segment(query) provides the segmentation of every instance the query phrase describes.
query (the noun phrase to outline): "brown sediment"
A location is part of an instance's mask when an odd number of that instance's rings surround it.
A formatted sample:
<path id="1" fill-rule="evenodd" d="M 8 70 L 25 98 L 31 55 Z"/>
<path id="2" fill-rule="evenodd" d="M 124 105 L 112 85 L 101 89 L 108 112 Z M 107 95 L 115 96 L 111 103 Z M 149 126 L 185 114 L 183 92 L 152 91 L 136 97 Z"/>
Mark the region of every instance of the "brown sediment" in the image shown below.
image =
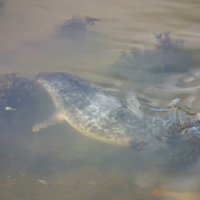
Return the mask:
<path id="1" fill-rule="evenodd" d="M 156 197 L 165 198 L 170 198 L 172 200 L 199 200 L 200 198 L 200 193 L 183 192 L 178 192 L 172 191 L 165 189 L 159 188 L 153 191 L 153 195 Z"/>

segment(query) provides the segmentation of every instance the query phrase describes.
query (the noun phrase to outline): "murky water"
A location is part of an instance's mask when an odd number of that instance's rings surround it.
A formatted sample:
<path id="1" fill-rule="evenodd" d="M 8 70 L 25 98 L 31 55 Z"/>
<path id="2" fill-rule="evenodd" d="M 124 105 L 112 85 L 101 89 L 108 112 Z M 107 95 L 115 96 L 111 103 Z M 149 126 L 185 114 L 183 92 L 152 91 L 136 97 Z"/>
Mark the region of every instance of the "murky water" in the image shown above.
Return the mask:
<path id="1" fill-rule="evenodd" d="M 76 75 L 88 80 L 109 90 L 112 94 L 123 98 L 127 92 L 134 91 L 138 98 L 145 99 L 155 105 L 166 106 L 173 98 L 179 98 L 196 111 L 200 110 L 199 98 L 200 80 L 200 16 L 199 12 L 200 4 L 198 0 L 185 1 L 133 0 L 110 0 L 104 1 L 88 0 L 84 2 L 79 0 L 70 1 L 64 0 L 42 0 L 38 1 L 14 0 L 0 0 L 0 73 L 6 73 L 15 72 L 30 78 L 43 71 L 53 71 L 72 72 Z M 119 147 L 101 143 L 83 136 L 67 125 L 57 125 L 44 130 L 37 134 L 31 133 L 31 126 L 49 115 L 54 109 L 48 97 L 44 96 L 40 103 L 27 101 L 20 103 L 11 98 L 9 106 L 14 109 L 7 111 L 3 110 L 5 105 L 1 101 L 0 144 L 0 198 L 10 200 L 63 200 L 72 199 L 83 200 L 87 199 L 134 200 L 168 199 L 173 200 L 195 200 L 200 198 L 200 166 L 198 142 L 182 143 L 172 149 L 166 151 L 162 150 L 151 152 L 124 147 Z M 22 116 L 29 116 L 24 118 L 16 115 L 14 110 L 18 104 L 25 109 Z M 32 99 L 32 96 L 24 97 L 22 91 L 23 99 Z M 30 109 L 38 112 L 26 112 Z M 45 101 L 45 107 L 41 107 Z"/>

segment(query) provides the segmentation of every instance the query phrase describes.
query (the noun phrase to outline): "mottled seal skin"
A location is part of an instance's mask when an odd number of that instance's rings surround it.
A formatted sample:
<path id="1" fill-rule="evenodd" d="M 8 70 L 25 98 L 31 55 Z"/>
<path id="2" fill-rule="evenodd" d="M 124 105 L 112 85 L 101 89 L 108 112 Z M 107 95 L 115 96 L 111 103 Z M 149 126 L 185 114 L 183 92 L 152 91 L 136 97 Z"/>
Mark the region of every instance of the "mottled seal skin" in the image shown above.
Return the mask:
<path id="1" fill-rule="evenodd" d="M 42 129 L 59 122 L 67 122 L 78 131 L 83 134 L 90 137 L 107 143 L 120 145 L 145 144 L 154 144 L 160 140 L 164 141 L 166 138 L 175 137 L 187 138 L 193 125 L 196 120 L 196 116 L 191 116 L 180 110 L 177 117 L 176 109 L 168 109 L 164 112 L 153 111 L 149 108 L 144 109 L 134 96 L 128 98 L 126 102 L 122 102 L 118 98 L 111 95 L 103 89 L 89 82 L 67 73 L 56 72 L 54 73 L 43 73 L 37 76 L 37 80 L 46 90 L 48 92 L 52 99 L 56 108 L 56 112 L 47 120 L 32 127 L 32 131 L 37 132 Z"/>

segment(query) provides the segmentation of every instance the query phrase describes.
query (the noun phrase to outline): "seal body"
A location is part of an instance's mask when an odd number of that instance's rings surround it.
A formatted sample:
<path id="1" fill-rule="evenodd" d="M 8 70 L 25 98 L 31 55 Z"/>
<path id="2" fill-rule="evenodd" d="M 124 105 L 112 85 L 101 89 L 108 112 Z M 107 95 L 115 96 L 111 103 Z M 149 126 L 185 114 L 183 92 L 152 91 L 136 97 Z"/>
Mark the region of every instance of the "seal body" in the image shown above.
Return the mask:
<path id="1" fill-rule="evenodd" d="M 135 142 L 136 143 L 153 143 L 159 139 L 161 139 L 167 135 L 179 133 L 182 131 L 182 126 L 177 121 L 174 110 L 170 109 L 163 113 L 153 111 L 152 113 L 149 108 L 149 113 L 144 113 L 141 105 L 134 96 L 128 98 L 126 102 L 122 102 L 118 98 L 111 95 L 101 88 L 97 86 L 70 74 L 57 72 L 59 73 L 43 73 L 37 76 L 37 80 L 46 90 L 48 92 L 52 99 L 56 108 L 56 112 L 47 120 L 34 126 L 32 130 L 36 132 L 58 122 L 66 122 L 83 134 L 101 141 L 113 144 L 124 145 L 129 145 Z M 187 127 L 191 125 L 190 122 Z"/>

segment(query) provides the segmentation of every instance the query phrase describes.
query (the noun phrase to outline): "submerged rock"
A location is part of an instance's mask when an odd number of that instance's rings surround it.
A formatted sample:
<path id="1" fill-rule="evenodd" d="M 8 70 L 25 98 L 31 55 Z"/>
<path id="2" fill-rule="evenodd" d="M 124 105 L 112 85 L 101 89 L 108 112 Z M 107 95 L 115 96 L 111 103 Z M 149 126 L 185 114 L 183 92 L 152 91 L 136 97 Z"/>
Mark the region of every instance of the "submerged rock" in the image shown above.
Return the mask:
<path id="1" fill-rule="evenodd" d="M 31 127 L 34 122 L 38 120 L 36 119 L 43 114 L 48 101 L 49 103 L 49 98 L 46 98 L 45 93 L 39 85 L 35 81 L 18 75 L 14 73 L 10 73 L 8 74 L 1 74 L 0 77 L 0 126 L 1 132 L 5 130 L 23 130 L 27 129 L 31 130 Z"/>

